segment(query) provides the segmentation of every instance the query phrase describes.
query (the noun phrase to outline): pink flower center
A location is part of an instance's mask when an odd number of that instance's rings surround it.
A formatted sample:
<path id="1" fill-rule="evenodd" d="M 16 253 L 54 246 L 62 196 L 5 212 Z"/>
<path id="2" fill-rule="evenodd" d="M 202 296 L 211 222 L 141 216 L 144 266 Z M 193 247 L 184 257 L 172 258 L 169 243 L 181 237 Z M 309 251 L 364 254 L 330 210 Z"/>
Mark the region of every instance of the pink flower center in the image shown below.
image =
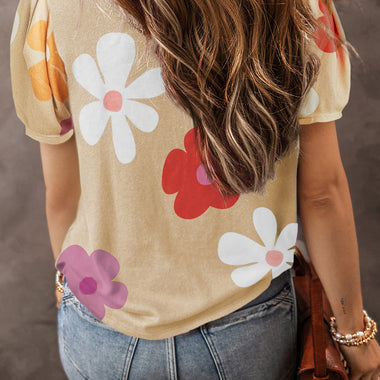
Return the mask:
<path id="1" fill-rule="evenodd" d="M 82 279 L 79 285 L 80 291 L 84 294 L 88 295 L 92 294 L 96 291 L 97 287 L 97 282 L 91 277 L 86 277 Z"/>
<path id="2" fill-rule="evenodd" d="M 123 100 L 121 93 L 117 91 L 108 91 L 104 97 L 103 101 L 104 107 L 108 110 L 113 112 L 117 112 L 121 110 L 122 106 Z"/>
<path id="3" fill-rule="evenodd" d="M 282 252 L 275 250 L 271 250 L 267 252 L 265 258 L 267 263 L 272 266 L 275 267 L 281 264 L 284 256 Z"/>
<path id="4" fill-rule="evenodd" d="M 210 181 L 206 174 L 203 164 L 202 164 L 197 168 L 196 175 L 197 179 L 200 184 L 203 185 L 209 185 L 213 183 L 215 181 Z"/>

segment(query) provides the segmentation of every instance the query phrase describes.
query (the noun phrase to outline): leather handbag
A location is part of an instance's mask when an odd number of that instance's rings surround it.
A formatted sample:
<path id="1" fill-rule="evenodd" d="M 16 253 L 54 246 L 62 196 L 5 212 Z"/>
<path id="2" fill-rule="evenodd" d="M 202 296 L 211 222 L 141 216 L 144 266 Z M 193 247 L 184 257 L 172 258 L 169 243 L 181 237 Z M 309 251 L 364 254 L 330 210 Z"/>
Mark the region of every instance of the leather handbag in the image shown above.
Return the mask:
<path id="1" fill-rule="evenodd" d="M 297 380 L 321 379 L 340 380 L 348 380 L 348 376 L 344 365 L 345 361 L 339 348 L 339 344 L 333 340 L 329 332 L 329 320 L 332 315 L 332 310 L 319 278 L 311 262 L 307 261 L 298 247 L 296 246 L 293 266 L 295 274 L 293 278 L 297 302 L 297 325 L 298 329 L 297 340 L 297 362 L 298 366 L 297 373 Z"/>

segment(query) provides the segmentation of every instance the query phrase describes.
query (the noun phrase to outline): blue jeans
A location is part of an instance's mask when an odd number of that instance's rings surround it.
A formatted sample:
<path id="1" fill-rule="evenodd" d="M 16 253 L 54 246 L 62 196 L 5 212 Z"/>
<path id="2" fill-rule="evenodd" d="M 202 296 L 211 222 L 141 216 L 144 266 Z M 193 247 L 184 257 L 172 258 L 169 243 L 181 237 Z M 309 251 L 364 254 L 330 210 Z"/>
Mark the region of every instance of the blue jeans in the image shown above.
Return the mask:
<path id="1" fill-rule="evenodd" d="M 95 380 L 117 380 L 121 379 L 138 380 L 285 380 L 296 379 L 297 310 L 294 285 L 290 269 L 271 281 L 270 286 L 264 292 L 244 306 L 229 314 L 200 326 L 185 333 L 159 340 L 148 340 L 123 334 L 100 321 L 84 306 L 75 298 L 64 279 L 64 289 L 61 304 L 58 310 L 58 336 L 60 357 L 64 370 L 70 380 L 84 379 Z"/>

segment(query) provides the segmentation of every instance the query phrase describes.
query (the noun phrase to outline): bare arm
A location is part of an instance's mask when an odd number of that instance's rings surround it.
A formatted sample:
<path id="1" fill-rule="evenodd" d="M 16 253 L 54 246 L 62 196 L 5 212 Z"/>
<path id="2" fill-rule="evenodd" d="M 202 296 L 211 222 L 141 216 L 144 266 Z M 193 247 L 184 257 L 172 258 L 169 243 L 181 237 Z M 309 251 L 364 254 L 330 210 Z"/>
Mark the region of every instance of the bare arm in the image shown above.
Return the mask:
<path id="1" fill-rule="evenodd" d="M 358 247 L 352 205 L 346 175 L 341 160 L 336 133 L 335 122 L 327 122 L 303 126 L 300 138 L 300 151 L 298 179 L 298 197 L 300 209 L 300 216 L 310 256 L 323 285 L 338 323 L 343 332 L 363 329 L 362 312 L 363 307 L 361 291 Z"/>
<path id="2" fill-rule="evenodd" d="M 79 169 L 75 139 L 75 135 L 67 141 L 61 144 L 50 144 L 40 143 L 40 148 L 44 179 L 45 183 L 46 197 L 45 207 L 50 239 L 54 258 L 56 260 L 61 251 L 63 242 L 68 229 L 74 220 L 76 215 L 78 202 L 80 194 L 80 190 Z"/>
<path id="3" fill-rule="evenodd" d="M 323 122 L 303 126 L 300 137 L 300 150 L 298 180 L 298 198 L 300 209 L 300 216 L 310 257 L 324 288 L 336 319 L 339 332 L 348 333 L 360 330 L 364 328 L 362 313 L 363 305 L 360 278 L 359 253 L 351 199 L 346 175 L 341 160 L 336 132 L 335 122 Z M 376 379 L 380 369 L 380 349 L 376 340 L 370 340 L 367 344 L 360 346 L 340 346 L 344 356 L 348 362 L 351 370 L 350 380 L 369 379 Z"/>

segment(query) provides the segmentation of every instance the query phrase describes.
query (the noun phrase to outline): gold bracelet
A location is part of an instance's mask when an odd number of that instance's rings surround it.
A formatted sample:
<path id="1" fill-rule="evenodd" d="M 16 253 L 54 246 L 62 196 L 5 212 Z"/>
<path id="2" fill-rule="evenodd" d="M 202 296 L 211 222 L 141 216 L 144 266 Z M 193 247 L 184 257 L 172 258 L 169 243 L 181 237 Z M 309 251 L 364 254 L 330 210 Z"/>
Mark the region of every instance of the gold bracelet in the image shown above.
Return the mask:
<path id="1" fill-rule="evenodd" d="M 340 344 L 344 344 L 348 346 L 357 346 L 366 343 L 371 339 L 373 339 L 377 331 L 377 326 L 375 321 L 371 318 L 370 318 L 365 310 L 363 310 L 363 318 L 365 325 L 365 329 L 362 331 L 358 331 L 352 334 L 341 334 L 337 332 L 336 325 L 336 319 L 334 316 L 330 317 L 330 329 L 329 331 L 334 341 L 336 341 Z"/>
<path id="2" fill-rule="evenodd" d="M 56 275 L 56 288 L 59 292 L 63 293 L 63 281 L 64 274 L 57 270 Z M 60 281 L 61 279 L 62 281 Z"/>

